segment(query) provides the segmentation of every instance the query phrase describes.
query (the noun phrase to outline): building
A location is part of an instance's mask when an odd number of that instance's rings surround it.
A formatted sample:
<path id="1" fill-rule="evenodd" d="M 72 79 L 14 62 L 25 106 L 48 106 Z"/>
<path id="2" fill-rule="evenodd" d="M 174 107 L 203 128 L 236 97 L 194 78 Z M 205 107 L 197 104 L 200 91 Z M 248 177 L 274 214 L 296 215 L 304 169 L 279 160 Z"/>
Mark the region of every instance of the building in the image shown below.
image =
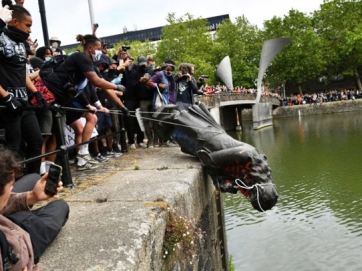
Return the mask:
<path id="1" fill-rule="evenodd" d="M 101 37 L 102 42 L 106 42 L 110 48 L 115 44 L 123 40 L 131 42 L 134 41 L 139 41 L 143 42 L 147 40 L 154 42 L 161 40 L 162 31 L 162 27 L 154 27 L 156 28 L 143 29 L 145 30 L 130 31 L 120 34 L 113 35 L 111 36 Z M 221 15 L 207 18 L 208 23 L 207 27 L 210 32 L 211 37 L 215 39 L 215 32 L 218 26 L 226 19 L 230 19 L 228 14 L 224 15 Z M 75 43 L 73 44 L 61 46 L 62 49 L 73 49 L 77 47 L 80 43 Z"/>

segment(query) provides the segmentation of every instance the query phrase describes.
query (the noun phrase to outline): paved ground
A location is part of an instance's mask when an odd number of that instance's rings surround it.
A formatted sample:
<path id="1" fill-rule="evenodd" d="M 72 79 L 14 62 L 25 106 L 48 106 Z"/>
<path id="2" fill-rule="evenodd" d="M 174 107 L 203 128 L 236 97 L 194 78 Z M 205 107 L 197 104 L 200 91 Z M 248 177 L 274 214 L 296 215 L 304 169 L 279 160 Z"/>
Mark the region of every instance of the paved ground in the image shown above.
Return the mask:
<path id="1" fill-rule="evenodd" d="M 201 196 L 200 192 L 212 194 L 213 189 L 211 183 L 204 184 L 201 164 L 197 158 L 182 153 L 179 147 L 167 148 L 160 148 L 131 150 L 120 157 L 111 159 L 94 170 L 78 172 L 72 165 L 74 189 L 65 188 L 61 195 L 68 203 L 71 209 L 69 220 L 59 235 L 43 255 L 40 260 L 46 270 L 85 271 L 99 270 L 110 271 L 141 271 L 160 270 L 163 239 L 166 220 L 166 207 L 177 208 L 183 211 L 183 215 L 199 217 L 204 207 L 200 198 L 209 198 Z"/>
<path id="2" fill-rule="evenodd" d="M 110 158 L 107 162 L 99 163 L 98 168 L 93 170 L 85 171 L 78 171 L 75 165 L 71 165 L 71 172 L 73 180 L 74 188 L 64 188 L 63 193 L 61 193 L 61 197 L 66 197 L 81 191 L 102 181 L 108 177 L 131 165 L 137 166 L 137 162 L 143 160 L 160 152 L 162 148 L 154 148 L 150 149 L 146 148 L 140 148 L 135 150 L 130 150 L 119 157 L 115 158 Z"/>

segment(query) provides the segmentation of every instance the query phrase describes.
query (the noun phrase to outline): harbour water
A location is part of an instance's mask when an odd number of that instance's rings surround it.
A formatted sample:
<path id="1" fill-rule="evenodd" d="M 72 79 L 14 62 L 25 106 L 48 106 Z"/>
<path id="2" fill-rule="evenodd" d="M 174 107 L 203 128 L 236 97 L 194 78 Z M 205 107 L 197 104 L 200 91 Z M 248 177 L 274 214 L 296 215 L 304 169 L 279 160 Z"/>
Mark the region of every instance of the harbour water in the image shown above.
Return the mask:
<path id="1" fill-rule="evenodd" d="M 228 194 L 225 198 L 225 214 L 229 253 L 233 258 L 237 271 L 258 271 L 331 270 L 341 271 L 362 270 L 362 112 L 356 111 L 345 113 L 295 117 L 274 119 L 274 126 L 259 130 L 252 130 L 252 123 L 243 123 L 243 132 L 231 133 L 235 138 L 252 145 L 267 156 L 280 197 L 276 207 L 265 213 L 260 213 L 253 209 L 248 201 L 239 194 L 235 195 Z"/>

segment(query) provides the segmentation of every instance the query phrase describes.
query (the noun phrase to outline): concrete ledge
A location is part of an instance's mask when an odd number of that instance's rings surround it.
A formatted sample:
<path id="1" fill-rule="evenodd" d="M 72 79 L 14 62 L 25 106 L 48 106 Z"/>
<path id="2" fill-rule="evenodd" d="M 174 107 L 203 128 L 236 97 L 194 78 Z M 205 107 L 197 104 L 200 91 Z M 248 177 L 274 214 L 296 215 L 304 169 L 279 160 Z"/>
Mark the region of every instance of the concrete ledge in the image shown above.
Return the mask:
<path id="1" fill-rule="evenodd" d="M 58 237 L 42 257 L 40 262 L 44 265 L 45 270 L 113 270 L 138 271 L 163 270 L 165 262 L 162 258 L 162 247 L 166 223 L 165 219 L 167 214 L 165 208 L 170 207 L 176 210 L 182 215 L 187 215 L 199 221 L 202 214 L 213 199 L 214 189 L 212 183 L 204 174 L 198 159 L 181 153 L 179 148 L 166 148 L 161 150 L 150 159 L 145 159 L 130 165 L 117 173 L 106 178 L 99 184 L 66 198 L 70 206 L 70 218 Z M 135 166 L 139 166 L 140 170 L 134 170 Z M 127 159 L 126 155 L 121 159 Z M 211 221 L 211 227 L 215 227 Z"/>

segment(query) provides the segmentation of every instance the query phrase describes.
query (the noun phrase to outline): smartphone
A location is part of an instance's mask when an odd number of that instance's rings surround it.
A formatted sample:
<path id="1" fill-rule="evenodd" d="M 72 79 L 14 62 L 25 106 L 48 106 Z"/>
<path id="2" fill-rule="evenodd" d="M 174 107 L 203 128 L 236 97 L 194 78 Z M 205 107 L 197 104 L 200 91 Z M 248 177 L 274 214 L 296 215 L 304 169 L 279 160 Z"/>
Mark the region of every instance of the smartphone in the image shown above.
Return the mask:
<path id="1" fill-rule="evenodd" d="M 49 168 L 48 175 L 46 183 L 45 190 L 44 190 L 47 195 L 54 196 L 56 193 L 57 195 L 57 189 L 58 185 L 61 175 L 62 171 L 62 167 L 56 164 L 51 164 Z"/>
<path id="2" fill-rule="evenodd" d="M 37 39 L 35 39 L 33 43 L 34 44 L 38 43 L 37 42 Z"/>

